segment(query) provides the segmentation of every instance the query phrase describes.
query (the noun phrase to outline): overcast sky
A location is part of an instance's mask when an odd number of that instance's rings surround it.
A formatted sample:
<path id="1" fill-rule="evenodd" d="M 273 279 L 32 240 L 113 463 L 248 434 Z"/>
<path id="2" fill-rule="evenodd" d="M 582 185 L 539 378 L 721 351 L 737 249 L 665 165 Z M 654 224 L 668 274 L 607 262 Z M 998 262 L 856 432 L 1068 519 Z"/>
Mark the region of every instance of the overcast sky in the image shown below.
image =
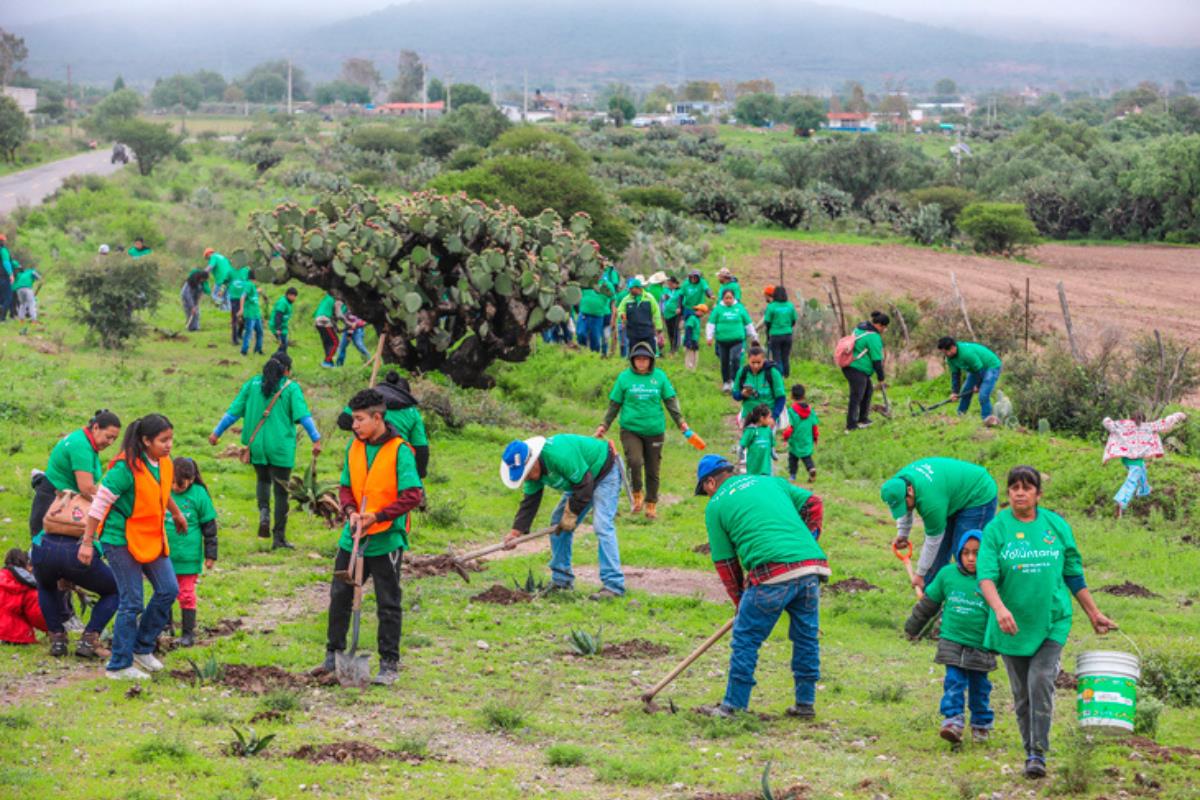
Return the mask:
<path id="1" fill-rule="evenodd" d="M 1200 46 L 1200 0 L 967 0 L 827 0 L 826 5 L 854 7 L 910 20 L 970 29 L 977 32 L 1030 37 L 1090 39 L 1109 44 L 1136 42 L 1180 46 Z M 67 14 L 98 13 L 121 13 L 127 17 L 146 12 L 186 16 L 197 13 L 262 16 L 286 13 L 315 21 L 342 18 L 397 4 L 392 0 L 257 0 L 190 0 L 186 4 L 175 0 L 49 0 L 43 2 L 0 1 L 3 12 L 0 24 L 17 25 L 23 22 L 43 21 Z M 787 0 L 693 0 L 697 3 L 783 2 Z M 558 0 L 562 3 L 586 0 Z"/>

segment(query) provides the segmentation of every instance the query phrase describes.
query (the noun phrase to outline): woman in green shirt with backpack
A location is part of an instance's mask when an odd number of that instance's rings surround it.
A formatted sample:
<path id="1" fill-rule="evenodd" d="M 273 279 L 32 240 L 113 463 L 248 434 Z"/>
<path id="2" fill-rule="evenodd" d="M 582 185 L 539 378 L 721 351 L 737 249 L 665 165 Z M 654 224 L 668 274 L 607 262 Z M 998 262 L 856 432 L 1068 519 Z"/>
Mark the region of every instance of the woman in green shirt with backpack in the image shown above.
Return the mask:
<path id="1" fill-rule="evenodd" d="M 869 320 L 858 325 L 852 334 L 853 342 L 843 361 L 841 341 L 835 355 L 849 386 L 849 398 L 846 422 L 846 432 L 871 426 L 870 411 L 873 392 L 871 381 L 872 373 L 877 378 L 881 389 L 885 387 L 882 334 L 891 322 L 887 314 L 873 310 Z M 851 337 L 847 336 L 842 341 L 849 342 Z"/>

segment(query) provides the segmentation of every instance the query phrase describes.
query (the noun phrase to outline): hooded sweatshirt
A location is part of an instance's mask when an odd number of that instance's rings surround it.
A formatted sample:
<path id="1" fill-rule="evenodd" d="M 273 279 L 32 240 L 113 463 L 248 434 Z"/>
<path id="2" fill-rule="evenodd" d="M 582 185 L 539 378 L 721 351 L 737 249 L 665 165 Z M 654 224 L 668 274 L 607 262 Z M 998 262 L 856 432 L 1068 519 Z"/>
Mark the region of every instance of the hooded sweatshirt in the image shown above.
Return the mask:
<path id="1" fill-rule="evenodd" d="M 16 644 L 36 644 L 35 628 L 46 632 L 47 628 L 38 602 L 37 589 L 30 585 L 32 577 L 28 571 L 22 570 L 23 574 L 19 578 L 15 568 L 0 568 L 0 642 Z"/>
<path id="2" fill-rule="evenodd" d="M 418 402 L 411 392 L 408 382 L 403 378 L 393 381 L 384 380 L 373 388 L 385 398 L 386 406 L 385 419 L 413 449 L 419 477 L 425 479 L 430 456 L 428 437 L 423 419 L 418 407 Z M 353 418 L 350 408 L 346 406 L 336 422 L 340 430 L 352 431 Z"/>
<path id="3" fill-rule="evenodd" d="M 983 649 L 983 645 L 989 610 L 978 587 L 978 581 L 975 573 L 968 572 L 962 563 L 962 550 L 967 541 L 973 540 L 982 543 L 981 531 L 973 530 L 964 534 L 954 554 L 954 562 L 944 566 L 926 588 L 924 597 L 918 601 L 905 625 L 905 633 L 915 637 L 941 608 L 942 620 L 935 663 L 982 671 L 990 671 L 996 667 L 995 655 Z"/>
<path id="4" fill-rule="evenodd" d="M 811 457 L 819 438 L 819 419 L 815 411 L 807 402 L 797 401 L 788 406 L 787 421 L 788 426 L 781 435 L 788 444 L 788 453 L 798 458 Z"/>

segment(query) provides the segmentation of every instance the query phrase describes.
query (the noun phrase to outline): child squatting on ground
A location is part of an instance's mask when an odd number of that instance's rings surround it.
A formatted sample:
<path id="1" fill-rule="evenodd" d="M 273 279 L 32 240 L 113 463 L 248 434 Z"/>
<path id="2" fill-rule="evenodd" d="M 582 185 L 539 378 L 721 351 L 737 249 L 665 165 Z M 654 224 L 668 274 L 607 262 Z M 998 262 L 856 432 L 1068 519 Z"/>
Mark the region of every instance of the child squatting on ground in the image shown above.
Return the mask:
<path id="1" fill-rule="evenodd" d="M 940 732 L 941 737 L 955 745 L 961 744 L 965 725 L 964 706 L 969 705 L 972 736 L 976 743 L 987 742 L 995 714 L 988 703 L 992 686 L 987 674 L 998 666 L 995 655 L 982 648 L 988 617 L 988 608 L 977 585 L 976 564 L 982 538 L 982 531 L 972 530 L 964 534 L 955 553 L 955 561 L 943 567 L 929 584 L 905 625 L 905 634 L 914 641 L 941 609 L 943 618 L 934 663 L 945 665 L 944 694 L 939 708 L 944 720 Z"/>
<path id="2" fill-rule="evenodd" d="M 740 441 L 741 452 L 745 460 L 746 474 L 768 476 L 772 475 L 773 462 L 774 434 L 771 426 L 773 419 L 771 406 L 760 404 L 751 411 Z"/>
<path id="3" fill-rule="evenodd" d="M 1147 478 L 1145 458 L 1163 458 L 1164 450 L 1160 435 L 1168 432 L 1187 418 L 1182 411 L 1151 422 L 1145 421 L 1144 415 L 1138 412 L 1128 419 L 1116 420 L 1105 418 L 1102 424 L 1109 433 L 1103 456 L 1104 465 L 1114 458 L 1120 458 L 1127 471 L 1126 479 L 1114 497 L 1117 518 L 1121 517 L 1135 495 L 1139 497 L 1149 496 L 1151 490 Z"/>
<path id="4" fill-rule="evenodd" d="M 791 390 L 792 402 L 787 408 L 785 420 L 786 426 L 781 435 L 788 445 L 788 474 L 790 480 L 796 481 L 799 463 L 803 461 L 810 482 L 816 479 L 816 468 L 812 456 L 819 438 L 819 419 L 815 411 L 806 400 L 806 388 L 800 384 L 794 384 Z"/>
<path id="5" fill-rule="evenodd" d="M 39 606 L 36 581 L 31 571 L 32 567 L 28 555 L 18 547 L 8 550 L 0 576 L 0 642 L 11 644 L 36 644 L 35 630 L 47 631 L 47 625 Z"/>

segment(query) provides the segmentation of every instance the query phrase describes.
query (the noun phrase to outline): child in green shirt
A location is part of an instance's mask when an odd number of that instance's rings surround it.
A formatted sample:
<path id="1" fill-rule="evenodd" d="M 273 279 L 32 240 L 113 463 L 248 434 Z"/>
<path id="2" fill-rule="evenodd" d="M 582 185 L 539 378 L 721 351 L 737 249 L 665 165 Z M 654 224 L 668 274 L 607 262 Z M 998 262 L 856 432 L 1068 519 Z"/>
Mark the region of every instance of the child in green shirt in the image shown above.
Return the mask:
<path id="1" fill-rule="evenodd" d="M 771 426 L 773 420 L 771 407 L 765 404 L 760 404 L 752 410 L 748 419 L 739 445 L 745 458 L 746 474 L 771 476 L 772 472 L 774 433 Z"/>
<path id="2" fill-rule="evenodd" d="M 815 464 L 812 457 L 816 444 L 819 439 L 819 419 L 815 411 L 806 400 L 806 388 L 800 384 L 794 384 L 791 390 L 792 402 L 787 408 L 785 419 L 786 427 L 781 433 L 788 446 L 788 472 L 790 480 L 796 481 L 799 463 L 803 462 L 808 472 L 809 482 L 815 480 L 816 474 Z"/>
<path id="3" fill-rule="evenodd" d="M 973 741 L 980 744 L 987 741 L 995 716 L 988 702 L 992 686 L 987 673 L 996 668 L 995 654 L 982 648 L 988 620 L 988 608 L 978 587 L 976 567 L 982 536 L 981 530 L 972 530 L 965 533 L 959 544 L 954 563 L 944 566 L 928 586 L 905 625 L 905 633 L 915 640 L 922 630 L 941 611 L 942 619 L 935 662 L 946 666 L 944 694 L 939 708 L 944 719 L 939 736 L 955 745 L 961 743 L 964 727 L 964 702 L 968 697 Z"/>
<path id="4" fill-rule="evenodd" d="M 699 304 L 691 308 L 693 313 L 687 315 L 683 323 L 683 344 L 685 351 L 685 366 L 690 370 L 696 370 L 698 363 L 698 356 L 702 318 L 709 312 L 706 304 Z"/>
<path id="5" fill-rule="evenodd" d="M 165 529 L 169 546 L 169 557 L 176 574 L 179 590 L 177 599 L 181 610 L 182 634 L 176 643 L 182 647 L 194 647 L 197 609 L 196 582 L 205 568 L 211 569 L 217 558 L 217 533 L 216 512 L 207 488 L 193 459 L 180 457 L 173 460 L 174 474 L 171 496 L 188 522 L 187 530 L 179 534 L 170 515 L 166 518 Z"/>

